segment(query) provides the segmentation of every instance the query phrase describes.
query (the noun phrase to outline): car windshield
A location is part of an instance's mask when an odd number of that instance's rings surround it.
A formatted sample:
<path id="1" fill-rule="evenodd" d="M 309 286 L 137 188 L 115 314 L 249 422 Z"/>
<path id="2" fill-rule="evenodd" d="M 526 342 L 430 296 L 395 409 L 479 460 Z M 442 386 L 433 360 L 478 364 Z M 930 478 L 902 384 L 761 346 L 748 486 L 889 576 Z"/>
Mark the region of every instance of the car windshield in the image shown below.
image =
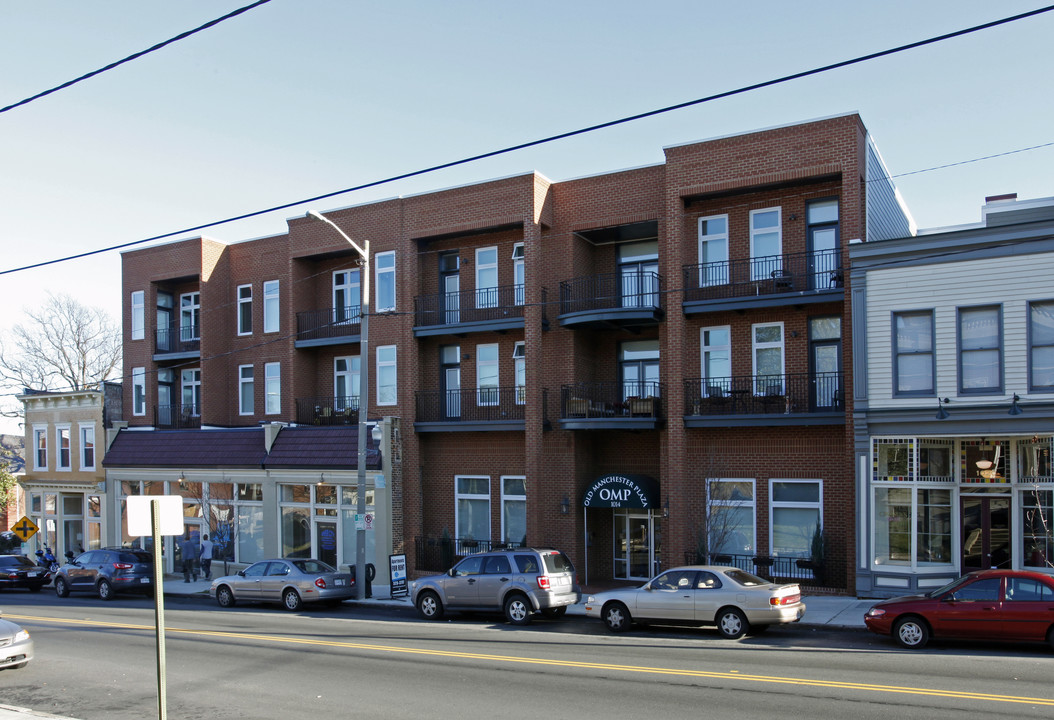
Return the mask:
<path id="1" fill-rule="evenodd" d="M 723 570 L 723 574 L 742 586 L 757 586 L 769 584 L 768 581 L 751 573 L 737 569 Z"/>
<path id="2" fill-rule="evenodd" d="M 327 573 L 336 572 L 336 569 L 323 562 L 316 560 L 295 560 L 290 562 L 302 572 L 306 574 Z"/>
<path id="3" fill-rule="evenodd" d="M 544 562 L 549 573 L 574 573 L 574 567 L 568 558 L 561 552 L 546 552 L 541 554 Z"/>
<path id="4" fill-rule="evenodd" d="M 971 579 L 969 576 L 964 576 L 942 587 L 931 591 L 925 594 L 925 597 L 934 598 L 953 591 Z"/>

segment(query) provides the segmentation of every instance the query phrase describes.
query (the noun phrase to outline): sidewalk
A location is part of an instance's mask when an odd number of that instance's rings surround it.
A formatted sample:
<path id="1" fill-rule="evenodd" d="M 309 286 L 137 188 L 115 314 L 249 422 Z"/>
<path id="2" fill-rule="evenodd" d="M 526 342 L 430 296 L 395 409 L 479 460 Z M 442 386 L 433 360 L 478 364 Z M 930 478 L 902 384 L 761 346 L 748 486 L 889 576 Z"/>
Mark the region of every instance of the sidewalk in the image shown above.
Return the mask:
<path id="1" fill-rule="evenodd" d="M 803 597 L 808 609 L 799 625 L 834 628 L 865 628 L 864 616 L 867 611 L 877 600 L 863 600 L 853 597 L 816 595 Z M 163 592 L 167 596 L 201 596 L 208 599 L 208 591 L 212 582 L 200 579 L 186 584 L 181 575 L 165 575 Z M 345 603 L 393 607 L 412 608 L 408 597 L 391 599 L 389 586 L 374 584 L 372 588 L 372 597 L 361 601 L 349 600 Z M 585 615 L 584 604 L 582 602 L 568 609 L 568 615 Z"/>

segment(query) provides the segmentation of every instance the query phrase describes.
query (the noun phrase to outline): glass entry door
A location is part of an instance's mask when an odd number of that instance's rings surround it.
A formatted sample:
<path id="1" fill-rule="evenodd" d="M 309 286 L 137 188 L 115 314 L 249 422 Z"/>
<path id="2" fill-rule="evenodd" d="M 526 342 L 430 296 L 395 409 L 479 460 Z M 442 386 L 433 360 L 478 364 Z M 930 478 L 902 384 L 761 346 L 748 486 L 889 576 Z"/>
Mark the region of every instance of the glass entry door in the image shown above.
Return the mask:
<path id="1" fill-rule="evenodd" d="M 335 520 L 315 520 L 315 542 L 318 559 L 334 567 L 338 566 L 337 539 L 337 524 Z"/>
<path id="2" fill-rule="evenodd" d="M 613 523 L 613 561 L 614 579 L 649 579 L 658 572 L 658 559 L 661 549 L 659 541 L 659 535 L 661 519 L 653 516 L 647 511 L 614 510 Z"/>
<path id="3" fill-rule="evenodd" d="M 961 571 L 965 573 L 976 570 L 995 568 L 1011 568 L 1011 514 L 1010 497 L 966 496 L 961 498 L 962 523 L 962 556 Z"/>

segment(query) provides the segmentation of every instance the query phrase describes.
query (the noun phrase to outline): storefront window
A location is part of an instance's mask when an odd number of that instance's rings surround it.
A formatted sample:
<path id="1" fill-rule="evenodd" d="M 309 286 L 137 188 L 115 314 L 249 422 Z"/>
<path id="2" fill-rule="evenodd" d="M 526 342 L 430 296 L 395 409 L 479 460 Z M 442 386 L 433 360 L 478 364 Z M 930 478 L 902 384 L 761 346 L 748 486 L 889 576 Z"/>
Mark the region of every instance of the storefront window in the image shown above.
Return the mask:
<path id="1" fill-rule="evenodd" d="M 820 481 L 802 481 L 772 480 L 771 485 L 771 529 L 772 537 L 771 548 L 773 556 L 806 557 L 811 555 L 813 537 L 818 528 L 822 528 L 821 507 L 822 490 Z"/>
<path id="2" fill-rule="evenodd" d="M 754 481 L 730 480 L 711 480 L 708 484 L 708 493 L 707 516 L 705 520 L 705 531 L 710 554 L 752 555 L 755 551 L 755 510 Z"/>
<path id="3" fill-rule="evenodd" d="M 1020 495 L 1022 502 L 1024 565 L 1049 572 L 1054 566 L 1054 490 L 1048 489 L 1031 488 Z"/>
<path id="4" fill-rule="evenodd" d="M 921 440 L 919 451 L 919 480 L 930 481 L 951 481 L 954 477 L 952 459 L 954 447 L 954 440 Z"/>
<path id="5" fill-rule="evenodd" d="M 1030 482 L 1048 482 L 1053 481 L 1051 459 L 1051 453 L 1052 437 L 1034 437 L 1029 441 L 1019 443 L 1018 466 L 1018 476 L 1021 481 Z"/>
<path id="6" fill-rule="evenodd" d="M 875 564 L 912 566 L 947 565 L 952 562 L 952 514 L 951 509 L 952 491 L 948 489 L 878 487 L 874 489 Z"/>
<path id="7" fill-rule="evenodd" d="M 911 488 L 875 488 L 874 517 L 875 537 L 875 564 L 911 565 Z"/>
<path id="8" fill-rule="evenodd" d="M 312 556 L 310 509 L 295 507 L 282 507 L 281 511 L 282 527 L 282 557 L 308 558 Z"/>
<path id="9" fill-rule="evenodd" d="M 916 558 L 919 565 L 936 564 L 947 564 L 951 562 L 951 491 L 944 489 L 918 489 L 916 493 L 917 499 L 917 523 L 918 541 Z"/>
<path id="10" fill-rule="evenodd" d="M 250 563 L 264 559 L 263 544 L 263 510 L 262 506 L 245 505 L 239 504 L 238 509 L 237 543 L 238 551 L 237 559 L 241 563 Z"/>
<path id="11" fill-rule="evenodd" d="M 873 480 L 878 481 L 901 481 L 910 480 L 914 471 L 912 455 L 915 441 L 906 439 L 875 439 L 873 455 Z"/>

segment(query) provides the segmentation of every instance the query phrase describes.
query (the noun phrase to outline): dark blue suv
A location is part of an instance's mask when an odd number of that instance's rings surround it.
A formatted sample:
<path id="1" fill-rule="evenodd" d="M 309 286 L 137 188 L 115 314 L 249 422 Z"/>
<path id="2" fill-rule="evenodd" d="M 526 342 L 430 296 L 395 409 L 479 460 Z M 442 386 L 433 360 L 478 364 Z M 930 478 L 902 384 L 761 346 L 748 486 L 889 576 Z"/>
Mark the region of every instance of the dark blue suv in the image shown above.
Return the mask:
<path id="1" fill-rule="evenodd" d="M 66 597 L 72 592 L 86 592 L 97 594 L 102 600 L 113 600 L 117 592 L 131 592 L 152 596 L 154 589 L 154 579 L 153 558 L 151 553 L 137 548 L 104 548 L 85 552 L 58 569 L 53 581 L 57 597 Z"/>

